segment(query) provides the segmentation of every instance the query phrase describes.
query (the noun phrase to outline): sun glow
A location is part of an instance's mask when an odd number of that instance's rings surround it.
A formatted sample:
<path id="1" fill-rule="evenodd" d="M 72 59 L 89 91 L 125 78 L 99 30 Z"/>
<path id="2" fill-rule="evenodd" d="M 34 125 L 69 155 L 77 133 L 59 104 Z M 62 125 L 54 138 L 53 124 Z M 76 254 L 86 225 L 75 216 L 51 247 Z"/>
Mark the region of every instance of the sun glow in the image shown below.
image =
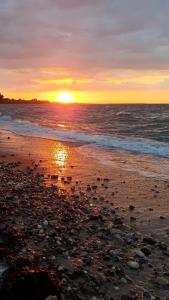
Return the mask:
<path id="1" fill-rule="evenodd" d="M 55 150 L 54 157 L 56 165 L 60 167 L 65 167 L 66 162 L 68 158 L 68 152 L 65 146 L 64 148 L 62 145 L 58 145 Z"/>
<path id="2" fill-rule="evenodd" d="M 73 103 L 74 101 L 73 95 L 69 92 L 60 92 L 56 100 L 58 101 L 56 102 L 63 103 Z"/>

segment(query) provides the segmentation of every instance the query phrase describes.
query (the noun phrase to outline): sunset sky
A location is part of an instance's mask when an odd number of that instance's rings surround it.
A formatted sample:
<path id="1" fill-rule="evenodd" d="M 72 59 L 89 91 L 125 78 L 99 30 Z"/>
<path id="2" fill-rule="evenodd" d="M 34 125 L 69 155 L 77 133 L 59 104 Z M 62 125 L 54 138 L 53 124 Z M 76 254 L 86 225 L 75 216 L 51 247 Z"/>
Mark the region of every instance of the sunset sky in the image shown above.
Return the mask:
<path id="1" fill-rule="evenodd" d="M 169 102 L 169 0 L 58 0 L 5 0 L 0 2 L 0 91 L 6 96 L 10 97 L 30 99 L 35 97 L 39 99 L 54 101 L 58 98 L 59 93 L 65 91 L 70 93 L 76 102 L 104 103 L 139 102 Z"/>

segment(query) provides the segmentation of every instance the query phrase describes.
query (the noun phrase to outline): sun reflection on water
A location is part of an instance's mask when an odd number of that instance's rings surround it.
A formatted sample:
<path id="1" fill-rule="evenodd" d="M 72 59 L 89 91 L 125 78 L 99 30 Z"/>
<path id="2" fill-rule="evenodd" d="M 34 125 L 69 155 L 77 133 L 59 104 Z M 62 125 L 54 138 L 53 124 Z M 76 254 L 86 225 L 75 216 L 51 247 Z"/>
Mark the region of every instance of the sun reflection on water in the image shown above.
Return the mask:
<path id="1" fill-rule="evenodd" d="M 62 145 L 57 145 L 54 152 L 54 158 L 55 162 L 58 167 L 65 168 L 66 163 L 68 159 L 69 154 L 67 148 Z"/>

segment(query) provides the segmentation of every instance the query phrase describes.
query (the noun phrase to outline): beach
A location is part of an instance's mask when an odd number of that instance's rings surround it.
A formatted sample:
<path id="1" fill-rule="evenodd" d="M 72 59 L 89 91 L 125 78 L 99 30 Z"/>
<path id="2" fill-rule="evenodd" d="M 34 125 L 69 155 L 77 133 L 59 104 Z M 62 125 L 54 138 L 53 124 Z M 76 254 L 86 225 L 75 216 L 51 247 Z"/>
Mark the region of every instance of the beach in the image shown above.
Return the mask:
<path id="1" fill-rule="evenodd" d="M 169 62 L 169 1 L 99 0 L 43 0 L 39 1 L 27 0 L 0 1 L 0 256 L 0 300 L 169 300 L 169 74 L 168 70 Z"/>
<path id="2" fill-rule="evenodd" d="M 5 131 L 1 131 L 0 136 L 0 198 L 1 206 L 0 243 L 1 263 L 2 267 L 0 299 L 44 299 L 49 296 L 55 295 L 54 299 L 168 299 L 169 279 L 169 260 L 168 243 L 169 239 L 168 204 L 169 179 L 166 172 L 165 176 L 156 176 L 157 160 L 152 157 L 137 158 L 129 153 L 125 153 L 115 150 L 112 154 L 113 164 L 102 163 L 97 159 L 79 150 L 80 143 L 62 142 L 39 138 L 33 138 L 18 135 Z M 161 158 L 158 164 L 162 166 L 166 162 Z M 141 167 L 137 170 L 138 163 Z"/>

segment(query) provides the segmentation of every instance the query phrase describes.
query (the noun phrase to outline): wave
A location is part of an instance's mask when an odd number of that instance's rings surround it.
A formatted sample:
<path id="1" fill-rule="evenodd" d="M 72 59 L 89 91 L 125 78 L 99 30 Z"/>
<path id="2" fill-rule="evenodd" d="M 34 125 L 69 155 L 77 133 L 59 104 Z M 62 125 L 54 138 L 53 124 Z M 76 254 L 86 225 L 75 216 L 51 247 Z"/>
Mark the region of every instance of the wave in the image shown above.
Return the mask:
<path id="1" fill-rule="evenodd" d="M 90 143 L 96 146 L 110 148 L 114 148 L 119 149 L 145 154 L 160 156 L 169 158 L 169 145 L 165 143 L 152 141 L 147 139 L 133 139 L 124 137 L 124 138 L 115 137 L 104 135 L 94 135 L 76 131 L 74 130 L 58 130 L 46 127 L 41 126 L 35 123 L 30 122 L 25 120 L 14 119 L 10 116 L 6 115 L 2 115 L 0 118 L 0 129 L 8 130 L 17 134 L 34 137 L 38 137 L 48 139 L 64 141 L 79 142 Z"/>

